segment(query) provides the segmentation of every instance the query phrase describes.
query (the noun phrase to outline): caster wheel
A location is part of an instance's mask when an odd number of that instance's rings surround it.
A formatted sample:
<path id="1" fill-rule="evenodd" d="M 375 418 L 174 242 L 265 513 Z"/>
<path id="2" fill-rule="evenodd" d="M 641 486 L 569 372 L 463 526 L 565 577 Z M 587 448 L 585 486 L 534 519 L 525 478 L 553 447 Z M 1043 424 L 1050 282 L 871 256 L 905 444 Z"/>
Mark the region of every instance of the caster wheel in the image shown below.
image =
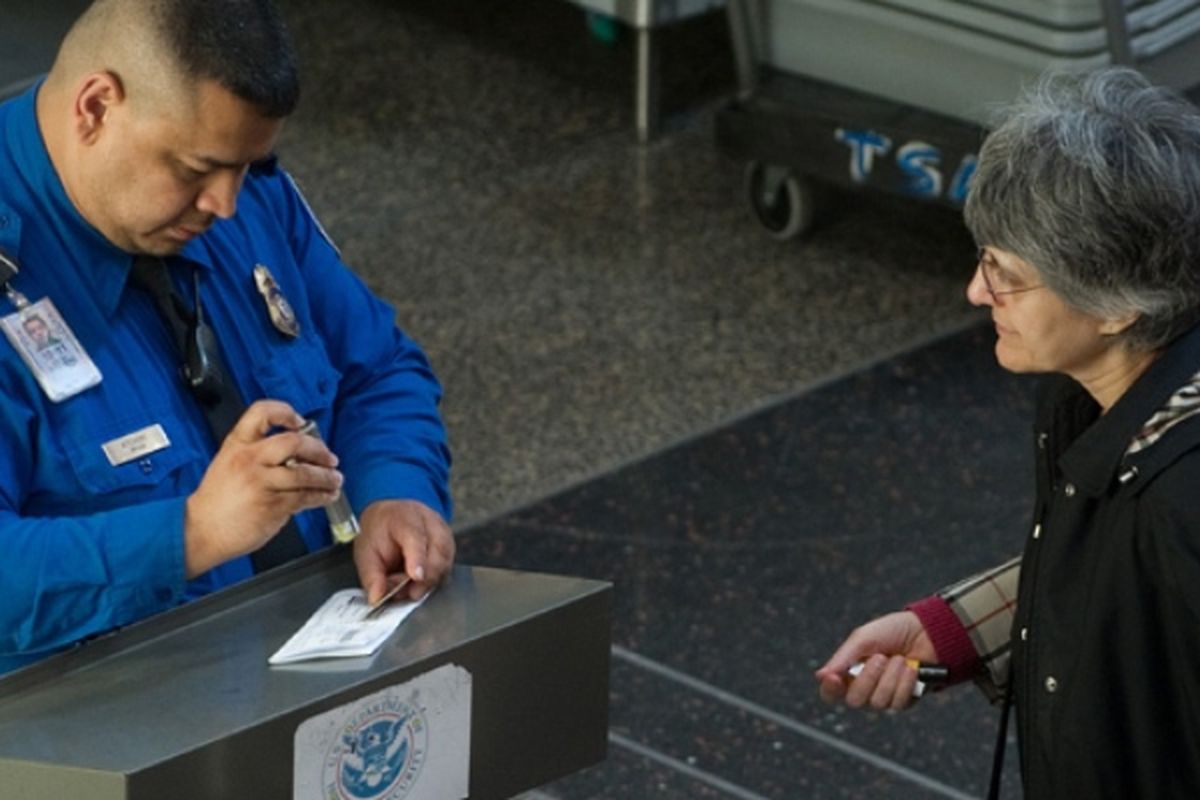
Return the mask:
<path id="1" fill-rule="evenodd" d="M 745 183 L 748 203 L 755 218 L 774 238 L 783 241 L 797 237 L 811 228 L 813 219 L 813 194 L 811 186 L 807 182 L 791 173 L 787 168 L 770 166 L 756 161 L 746 166 Z"/>

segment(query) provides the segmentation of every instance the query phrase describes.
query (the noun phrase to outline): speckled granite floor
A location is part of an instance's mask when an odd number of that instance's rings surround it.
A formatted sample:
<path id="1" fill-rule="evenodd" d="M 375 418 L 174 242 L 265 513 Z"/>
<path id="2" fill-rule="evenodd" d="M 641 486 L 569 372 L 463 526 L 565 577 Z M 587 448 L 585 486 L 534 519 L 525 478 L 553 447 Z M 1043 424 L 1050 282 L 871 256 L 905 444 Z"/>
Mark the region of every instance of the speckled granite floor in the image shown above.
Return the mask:
<path id="1" fill-rule="evenodd" d="M 307 90 L 279 150 L 350 263 L 397 308 L 400 323 L 425 346 L 446 387 L 445 410 L 456 458 L 454 480 L 464 561 L 604 577 L 617 585 L 610 759 L 530 795 L 554 799 L 963 797 L 982 794 L 995 715 L 967 690 L 935 697 L 904 717 L 842 713 L 818 705 L 809 672 L 854 623 L 1007 554 L 1024 519 L 1024 481 L 998 482 L 1022 473 L 1027 385 L 999 374 L 962 295 L 973 248 L 954 212 L 863 192 L 827 197 L 821 226 L 802 242 L 773 242 L 743 210 L 742 168 L 713 147 L 713 109 L 734 87 L 727 31 L 720 14 L 676 26 L 663 34 L 665 133 L 648 147 L 637 146 L 632 131 L 633 53 L 628 36 L 609 46 L 590 36 L 581 10 L 560 0 L 280 0 L 301 52 Z M 0 71 L 49 60 L 36 46 L 0 61 Z"/>
<path id="2" fill-rule="evenodd" d="M 665 136 L 642 149 L 631 134 L 633 56 L 627 39 L 610 48 L 590 37 L 581 10 L 559 0 L 468 2 L 464 0 L 360 0 L 337 3 L 285 2 L 305 61 L 308 91 L 280 149 L 349 262 L 397 306 L 400 323 L 424 344 L 446 386 L 445 410 L 456 456 L 454 479 L 459 525 L 469 524 L 624 464 L 737 415 L 962 325 L 971 315 L 961 293 L 974 249 L 953 212 L 863 195 L 833 199 L 826 224 L 804 243 L 777 244 L 750 218 L 742 201 L 742 165 L 724 158 L 713 146 L 712 108 L 733 86 L 727 31 L 721 14 L 668 29 L 663 42 Z"/>
<path id="3" fill-rule="evenodd" d="M 545 795 L 566 800 L 641 798 L 776 798 L 981 797 L 985 792 L 998 715 L 970 686 L 932 695 L 911 712 L 897 715 L 855 712 L 820 704 L 811 674 L 856 624 L 1012 555 L 1028 517 L 1032 485 L 1029 426 L 1033 380 L 1006 375 L 993 363 L 991 329 L 975 328 L 809 392 L 602 478 L 465 532 L 462 558 L 475 563 L 563 572 L 612 581 L 616 588 L 610 756 L 604 764 L 543 789 Z M 1018 797 L 1015 767 L 1010 758 L 1005 797 Z"/>

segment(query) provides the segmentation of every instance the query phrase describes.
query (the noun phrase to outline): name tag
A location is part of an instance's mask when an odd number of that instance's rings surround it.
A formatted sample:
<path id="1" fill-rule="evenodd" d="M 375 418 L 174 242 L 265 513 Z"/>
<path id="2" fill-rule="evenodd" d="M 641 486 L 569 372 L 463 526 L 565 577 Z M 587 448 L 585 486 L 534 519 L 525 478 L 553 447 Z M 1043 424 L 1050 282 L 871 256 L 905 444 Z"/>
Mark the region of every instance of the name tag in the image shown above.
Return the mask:
<path id="1" fill-rule="evenodd" d="M 164 430 L 160 424 L 154 424 L 103 444 L 102 448 L 108 460 L 112 466 L 119 466 L 168 447 L 170 442 Z"/>

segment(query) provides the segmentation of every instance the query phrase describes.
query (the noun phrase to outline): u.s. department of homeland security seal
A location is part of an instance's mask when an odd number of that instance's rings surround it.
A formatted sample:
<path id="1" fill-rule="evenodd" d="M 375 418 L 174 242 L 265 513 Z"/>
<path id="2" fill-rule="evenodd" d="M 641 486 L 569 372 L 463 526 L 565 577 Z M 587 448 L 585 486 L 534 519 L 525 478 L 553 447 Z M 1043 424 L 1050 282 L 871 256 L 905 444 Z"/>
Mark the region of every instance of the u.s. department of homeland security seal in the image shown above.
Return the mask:
<path id="1" fill-rule="evenodd" d="M 395 697 L 382 697 L 357 711 L 344 725 L 327 752 L 324 762 L 322 782 L 324 800 L 401 800 L 408 797 L 420 774 L 427 754 L 427 725 L 423 713 L 415 704 Z"/>
<path id="2" fill-rule="evenodd" d="M 297 726 L 293 742 L 293 797 L 297 800 L 464 800 L 470 796 L 470 763 L 472 676 L 464 667 L 445 663 L 402 684 L 392 685 L 307 718 Z"/>

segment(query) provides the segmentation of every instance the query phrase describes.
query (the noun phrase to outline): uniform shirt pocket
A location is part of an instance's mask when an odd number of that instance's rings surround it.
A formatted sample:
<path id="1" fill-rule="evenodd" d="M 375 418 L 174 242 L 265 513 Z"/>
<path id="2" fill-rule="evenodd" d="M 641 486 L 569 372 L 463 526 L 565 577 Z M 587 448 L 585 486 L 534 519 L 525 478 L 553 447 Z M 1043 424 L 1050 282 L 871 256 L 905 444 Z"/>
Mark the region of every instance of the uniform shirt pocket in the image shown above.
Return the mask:
<path id="1" fill-rule="evenodd" d="M 318 341 L 302 334 L 300 338 L 270 350 L 265 360 L 255 366 L 254 378 L 266 398 L 287 402 L 297 413 L 310 418 L 325 410 L 332 408 L 341 374 L 331 363 L 322 344 Z"/>
<path id="2" fill-rule="evenodd" d="M 107 431 L 67 444 L 65 449 L 76 478 L 89 495 L 111 495 L 123 493 L 128 490 L 142 490 L 162 484 L 186 465 L 197 465 L 202 473 L 207 458 L 188 441 L 176 425 L 159 423 L 169 442 L 165 447 L 131 457 L 123 463 L 113 465 L 104 449 L 105 445 L 156 423 L 148 423 L 144 426 L 133 425 L 122 431 Z"/>

